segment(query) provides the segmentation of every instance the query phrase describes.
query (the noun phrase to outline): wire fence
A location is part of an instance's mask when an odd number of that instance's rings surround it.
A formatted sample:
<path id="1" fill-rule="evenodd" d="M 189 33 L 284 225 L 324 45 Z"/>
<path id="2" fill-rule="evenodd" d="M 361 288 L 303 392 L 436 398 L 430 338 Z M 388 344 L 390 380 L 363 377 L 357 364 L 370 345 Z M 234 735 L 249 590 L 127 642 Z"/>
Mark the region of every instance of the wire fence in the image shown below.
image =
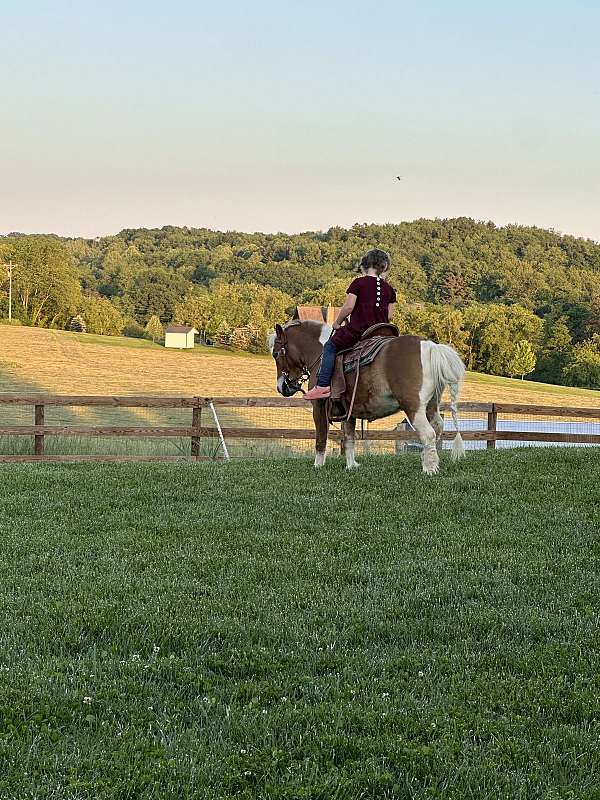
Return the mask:
<path id="1" fill-rule="evenodd" d="M 568 435 L 574 438 L 582 434 L 600 436 L 600 423 L 589 420 L 585 421 L 580 419 L 557 419 L 553 417 L 543 417 L 531 415 L 524 415 L 517 418 L 497 418 L 497 432 L 507 432 L 534 433 Z M 591 447 L 599 445 L 593 443 L 561 440 L 558 437 L 552 441 L 528 440 L 524 437 L 517 440 L 497 440 L 495 446 L 499 449 L 519 447 Z M 486 431 L 488 424 L 488 419 L 474 414 L 472 415 L 459 415 L 461 431 Z M 486 441 L 465 441 L 465 448 L 472 450 L 486 448 Z M 453 430 L 453 426 L 449 420 L 445 418 L 444 425 L 445 430 Z M 451 446 L 446 441 L 443 446 Z"/>
<path id="2" fill-rule="evenodd" d="M 223 444 L 217 429 L 217 418 L 223 430 L 228 453 L 233 458 L 274 457 L 305 457 L 314 451 L 312 406 L 300 400 L 279 398 L 214 398 L 214 415 L 208 398 L 59 398 L 44 395 L 23 397 L 0 393 L 0 458 L 6 460 L 31 457 L 72 457 L 191 458 L 220 459 L 224 456 Z M 466 403 L 459 408 L 459 424 L 467 449 L 506 448 L 529 446 L 592 446 L 600 444 L 600 409 L 587 409 L 504 405 L 487 403 Z M 403 414 L 399 413 L 370 423 L 357 423 L 357 451 L 372 454 L 400 454 L 420 447 Z M 447 439 L 441 443 L 442 448 L 450 447 L 454 427 L 447 408 L 443 413 Z M 341 427 L 339 423 L 331 426 L 330 451 L 340 450 Z M 393 437 L 399 432 L 400 437 L 413 436 L 413 440 Z"/>

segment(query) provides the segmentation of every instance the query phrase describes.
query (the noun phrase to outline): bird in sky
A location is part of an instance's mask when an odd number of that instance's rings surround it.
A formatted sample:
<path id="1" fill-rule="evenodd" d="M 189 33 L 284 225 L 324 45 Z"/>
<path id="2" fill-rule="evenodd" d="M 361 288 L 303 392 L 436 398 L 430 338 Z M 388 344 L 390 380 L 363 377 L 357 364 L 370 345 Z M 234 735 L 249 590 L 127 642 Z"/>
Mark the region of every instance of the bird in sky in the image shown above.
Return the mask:
<path id="1" fill-rule="evenodd" d="M 400 181 L 402 180 L 402 176 L 396 176 L 397 180 Z"/>

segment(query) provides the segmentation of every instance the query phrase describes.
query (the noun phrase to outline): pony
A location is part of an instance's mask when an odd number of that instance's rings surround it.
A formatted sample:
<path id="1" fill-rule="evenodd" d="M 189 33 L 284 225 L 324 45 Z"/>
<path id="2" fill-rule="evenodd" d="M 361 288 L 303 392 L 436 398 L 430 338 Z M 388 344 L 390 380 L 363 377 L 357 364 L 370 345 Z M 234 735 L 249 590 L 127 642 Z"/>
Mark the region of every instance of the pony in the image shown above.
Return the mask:
<path id="1" fill-rule="evenodd" d="M 403 411 L 422 442 L 422 469 L 427 476 L 439 472 L 439 458 L 435 442 L 442 438 L 443 422 L 439 412 L 439 405 L 444 389 L 449 388 L 453 423 L 456 430 L 451 453 L 453 461 L 464 456 L 464 444 L 458 428 L 457 406 L 461 386 L 466 370 L 461 358 L 452 347 L 410 335 L 392 336 L 370 365 L 361 366 L 357 385 L 356 371 L 348 375 L 345 399 L 351 415 L 342 424 L 347 469 L 359 467 L 355 457 L 355 432 L 357 419 L 372 421 Z M 303 391 L 302 386 L 307 380 L 312 387 L 316 380 L 324 344 L 331 334 L 331 327 L 321 321 L 294 321 L 278 326 L 268 338 L 268 344 L 277 368 L 276 388 L 281 395 L 288 397 Z M 314 467 L 324 467 L 329 426 L 328 400 L 313 401 L 313 418 L 316 430 Z"/>

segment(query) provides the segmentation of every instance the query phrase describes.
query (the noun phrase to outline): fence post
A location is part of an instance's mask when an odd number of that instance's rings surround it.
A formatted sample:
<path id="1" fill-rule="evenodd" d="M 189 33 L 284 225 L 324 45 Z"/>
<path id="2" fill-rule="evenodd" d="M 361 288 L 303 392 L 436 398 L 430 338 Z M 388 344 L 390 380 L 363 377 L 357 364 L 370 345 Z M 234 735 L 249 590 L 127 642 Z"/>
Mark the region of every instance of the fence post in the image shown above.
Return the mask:
<path id="1" fill-rule="evenodd" d="M 200 442 L 201 440 L 199 434 L 194 434 L 191 439 L 191 454 L 194 459 L 199 460 L 200 454 Z M 201 414 L 202 410 L 201 407 L 193 407 L 192 412 L 192 427 L 195 431 L 199 431 L 201 424 Z"/>
<path id="2" fill-rule="evenodd" d="M 394 446 L 396 456 L 404 455 L 407 451 L 407 444 L 406 440 L 395 439 Z M 401 422 L 396 424 L 396 426 L 392 429 L 395 431 L 403 431 L 409 429 L 407 428 L 406 419 Z"/>
<path id="3" fill-rule="evenodd" d="M 497 430 L 497 413 L 495 408 L 495 404 L 492 404 L 492 410 L 488 414 L 488 431 L 495 434 Z M 496 449 L 496 441 L 495 437 L 492 439 L 488 439 L 486 443 L 487 449 Z"/>
<path id="4" fill-rule="evenodd" d="M 363 420 L 361 423 L 361 437 L 363 450 L 363 454 L 367 457 L 370 453 L 370 440 L 364 438 L 366 432 L 368 435 L 368 421 Z"/>
<path id="5" fill-rule="evenodd" d="M 44 456 L 44 433 L 40 434 L 36 434 L 35 439 L 34 452 L 36 456 Z M 35 426 L 44 426 L 44 405 L 35 405 L 35 418 L 34 420 Z"/>

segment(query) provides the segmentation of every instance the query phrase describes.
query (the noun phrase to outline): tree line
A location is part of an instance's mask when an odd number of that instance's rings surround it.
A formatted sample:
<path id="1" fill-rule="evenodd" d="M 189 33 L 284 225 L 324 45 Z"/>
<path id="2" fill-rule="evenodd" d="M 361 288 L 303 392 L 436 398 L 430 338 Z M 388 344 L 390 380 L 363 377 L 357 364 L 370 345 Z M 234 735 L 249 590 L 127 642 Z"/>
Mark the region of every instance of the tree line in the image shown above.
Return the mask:
<path id="1" fill-rule="evenodd" d="M 74 315 L 82 317 L 89 332 L 158 337 L 159 327 L 172 321 L 193 324 L 208 338 L 259 351 L 264 348 L 264 333 L 290 314 L 297 303 L 341 304 L 356 263 L 367 248 L 377 245 L 389 251 L 394 265 L 390 279 L 399 294 L 397 321 L 402 330 L 453 344 L 471 369 L 501 375 L 527 375 L 548 382 L 600 387 L 600 244 L 542 229 L 512 225 L 501 227 L 464 218 L 441 220 L 423 220 L 395 225 L 361 225 L 293 235 L 228 232 L 167 226 L 157 230 L 127 229 L 114 236 L 92 239 L 12 234 L 0 239 L 0 263 L 10 259 L 17 265 L 13 272 L 13 315 L 26 324 L 68 327 Z M 6 282 L 0 272 L 0 316 L 7 316 Z"/>

